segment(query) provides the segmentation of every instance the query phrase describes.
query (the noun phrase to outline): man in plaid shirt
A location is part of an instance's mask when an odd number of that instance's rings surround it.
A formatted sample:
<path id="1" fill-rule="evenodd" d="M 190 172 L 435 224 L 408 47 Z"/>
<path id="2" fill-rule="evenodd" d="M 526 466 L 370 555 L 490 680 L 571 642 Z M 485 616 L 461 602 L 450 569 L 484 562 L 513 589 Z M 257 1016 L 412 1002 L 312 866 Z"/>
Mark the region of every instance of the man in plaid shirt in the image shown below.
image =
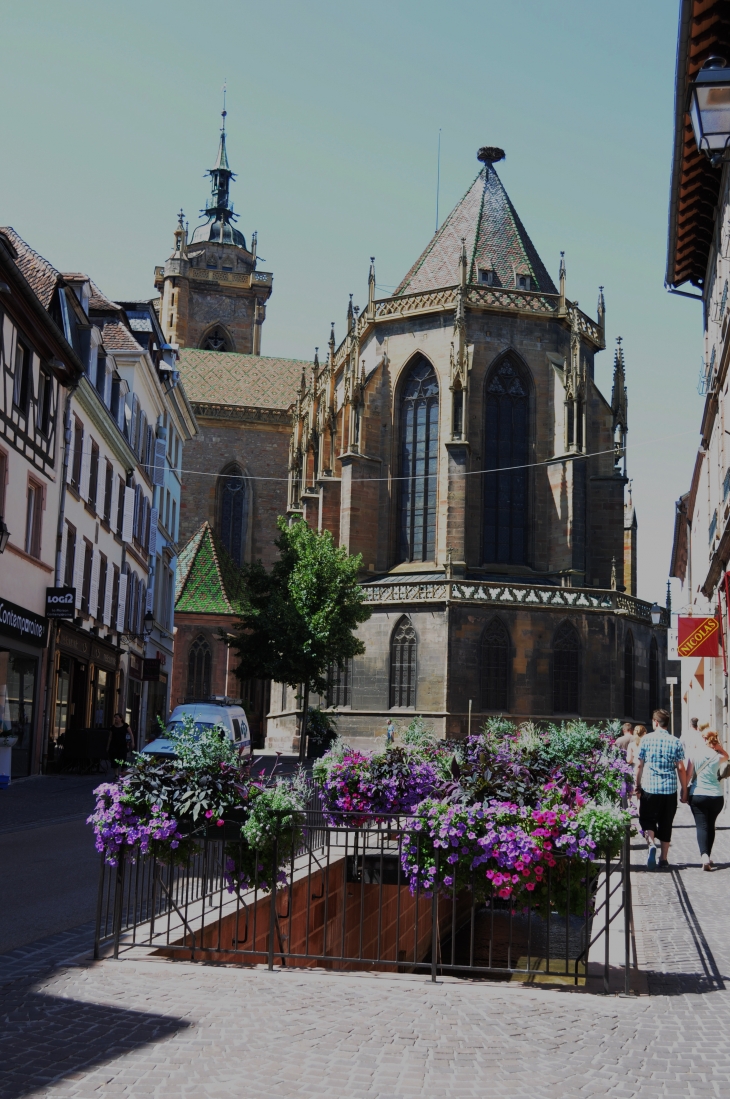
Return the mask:
<path id="1" fill-rule="evenodd" d="M 668 867 L 668 855 L 672 832 L 672 826 L 677 806 L 677 790 L 678 780 L 681 787 L 681 801 L 685 802 L 687 785 L 683 745 L 668 730 L 670 715 L 666 710 L 656 710 L 653 715 L 653 731 L 642 738 L 635 774 L 635 787 L 640 796 L 639 815 L 641 829 L 648 843 L 647 867 L 652 870 L 656 867 L 655 835 L 659 838 L 661 846 L 659 867 Z"/>

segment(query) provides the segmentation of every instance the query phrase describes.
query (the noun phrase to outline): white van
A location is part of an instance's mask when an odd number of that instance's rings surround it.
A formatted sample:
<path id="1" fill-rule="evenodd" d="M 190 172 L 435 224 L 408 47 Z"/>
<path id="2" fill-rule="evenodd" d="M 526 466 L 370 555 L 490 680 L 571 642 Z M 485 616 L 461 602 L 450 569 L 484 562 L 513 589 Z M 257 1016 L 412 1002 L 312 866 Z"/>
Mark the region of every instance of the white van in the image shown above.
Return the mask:
<path id="1" fill-rule="evenodd" d="M 240 706 L 201 702 L 181 705 L 174 709 L 168 720 L 166 728 L 170 732 L 182 730 L 184 717 L 192 717 L 196 727 L 201 729 L 219 726 L 223 728 L 229 740 L 241 747 L 243 755 L 251 756 L 251 737 L 244 709 Z M 163 734 L 143 747 L 143 753 L 170 758 L 175 756 L 173 742 Z"/>

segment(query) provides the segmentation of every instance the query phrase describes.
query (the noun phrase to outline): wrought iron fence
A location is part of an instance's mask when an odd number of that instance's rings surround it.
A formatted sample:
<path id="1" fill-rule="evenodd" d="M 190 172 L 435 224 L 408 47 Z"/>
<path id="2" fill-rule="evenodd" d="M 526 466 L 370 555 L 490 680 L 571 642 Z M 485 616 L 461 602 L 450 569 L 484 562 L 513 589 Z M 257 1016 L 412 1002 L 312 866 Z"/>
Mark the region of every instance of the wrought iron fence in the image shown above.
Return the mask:
<path id="1" fill-rule="evenodd" d="M 435 890 L 411 886 L 404 868 L 404 845 L 420 842 L 406 819 L 366 819 L 331 827 L 316 808 L 306 811 L 303 830 L 261 852 L 251 852 L 240 838 L 240 825 L 233 823 L 186 841 L 185 857 L 174 863 L 146 855 L 120 861 L 116 868 L 102 863 L 98 897 L 95 956 L 110 945 L 115 958 L 136 947 L 153 948 L 165 956 L 233 963 L 411 972 L 496 978 L 583 983 L 588 975 L 589 955 L 594 975 L 596 960 L 605 992 L 609 990 L 610 941 L 621 943 L 625 993 L 630 991 L 630 893 L 628 832 L 620 854 L 589 864 L 556 853 L 554 867 L 546 869 L 538 905 L 517 907 L 474 870 L 468 882 L 449 878 L 450 866 L 435 864 Z M 274 872 L 279 877 L 274 902 L 268 889 Z"/>

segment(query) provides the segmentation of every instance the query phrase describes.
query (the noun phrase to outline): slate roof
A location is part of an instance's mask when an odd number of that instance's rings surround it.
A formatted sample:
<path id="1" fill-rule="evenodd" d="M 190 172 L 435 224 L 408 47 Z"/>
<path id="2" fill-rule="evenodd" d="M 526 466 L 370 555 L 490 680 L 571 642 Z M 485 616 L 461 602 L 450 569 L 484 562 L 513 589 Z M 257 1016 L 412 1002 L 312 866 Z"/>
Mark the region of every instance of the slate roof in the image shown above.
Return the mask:
<path id="1" fill-rule="evenodd" d="M 217 541 L 207 520 L 184 546 L 177 557 L 175 608 L 177 612 L 224 615 L 236 616 L 241 611 L 242 585 L 241 574 L 224 549 Z"/>
<path id="2" fill-rule="evenodd" d="M 187 396 L 191 402 L 262 408 L 287 409 L 295 402 L 301 379 L 302 369 L 311 365 L 303 361 L 187 348 L 181 348 L 179 352 L 179 366 Z"/>
<path id="3" fill-rule="evenodd" d="M 395 295 L 427 291 L 457 284 L 459 280 L 459 262 L 461 239 L 465 238 L 469 267 L 468 282 L 479 282 L 478 268 L 495 271 L 495 285 L 514 289 L 516 274 L 531 275 L 531 288 L 555 295 L 557 290 L 515 210 L 492 164 L 486 164 L 470 188 L 441 226 L 396 290 Z"/>
<path id="4" fill-rule="evenodd" d="M 16 265 L 45 309 L 48 310 L 57 285 L 62 276 L 48 261 L 28 245 L 12 227 L 1 227 L 0 231 L 9 239 L 17 252 Z"/>

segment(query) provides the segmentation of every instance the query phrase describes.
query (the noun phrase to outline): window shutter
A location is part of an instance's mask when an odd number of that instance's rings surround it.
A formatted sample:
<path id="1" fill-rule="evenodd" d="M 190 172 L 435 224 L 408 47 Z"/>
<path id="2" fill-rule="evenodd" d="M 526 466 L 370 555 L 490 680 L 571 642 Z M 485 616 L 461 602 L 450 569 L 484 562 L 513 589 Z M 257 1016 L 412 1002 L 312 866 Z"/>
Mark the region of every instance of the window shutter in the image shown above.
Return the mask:
<path id="1" fill-rule="evenodd" d="M 164 482 L 166 447 L 165 438 L 160 438 L 155 440 L 154 453 L 153 484 L 156 486 L 162 486 Z"/>
<path id="2" fill-rule="evenodd" d="M 122 531 L 122 541 L 127 543 L 132 542 L 135 507 L 135 489 L 126 485 L 124 492 L 124 505 Z"/>
<path id="3" fill-rule="evenodd" d="M 86 434 L 83 441 L 79 491 L 82 500 L 88 499 L 90 467 L 91 441 L 91 434 Z"/>
<path id="4" fill-rule="evenodd" d="M 89 599 L 89 613 L 92 618 L 96 618 L 98 606 L 99 573 L 100 567 L 100 552 L 95 546 L 92 550 L 92 564 L 90 588 Z"/>
<path id="5" fill-rule="evenodd" d="M 83 584 L 85 553 L 85 544 L 83 538 L 77 536 L 73 584 L 76 592 L 75 601 L 75 607 L 79 609 L 81 605 Z"/>
<path id="6" fill-rule="evenodd" d="M 125 572 L 120 576 L 119 583 L 118 606 L 116 624 L 116 630 L 123 633 L 125 621 L 126 601 L 128 581 L 128 577 Z"/>
<path id="7" fill-rule="evenodd" d="M 107 571 L 103 612 L 103 624 L 110 627 L 111 621 L 112 593 L 113 585 L 113 573 L 112 566 L 108 563 Z"/>
<path id="8" fill-rule="evenodd" d="M 71 417 L 70 434 L 70 439 L 68 444 L 69 458 L 67 472 L 67 483 L 71 483 L 73 479 L 74 457 L 75 425 L 74 416 Z"/>
<path id="9" fill-rule="evenodd" d="M 158 509 L 152 507 L 150 517 L 150 527 L 148 551 L 151 556 L 154 556 L 156 552 L 158 523 Z"/>
<path id="10" fill-rule="evenodd" d="M 146 599 L 146 604 L 145 608 L 146 612 L 152 612 L 154 608 L 154 580 L 150 585 L 147 590 Z"/>

